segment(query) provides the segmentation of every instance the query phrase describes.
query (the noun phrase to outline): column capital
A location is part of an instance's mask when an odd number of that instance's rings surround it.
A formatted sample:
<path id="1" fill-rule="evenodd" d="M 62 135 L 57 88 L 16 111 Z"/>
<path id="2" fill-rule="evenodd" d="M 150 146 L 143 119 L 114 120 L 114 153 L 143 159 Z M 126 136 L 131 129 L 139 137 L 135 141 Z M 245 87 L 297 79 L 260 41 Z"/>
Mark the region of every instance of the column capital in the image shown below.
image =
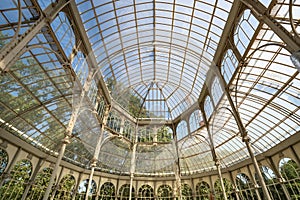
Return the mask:
<path id="1" fill-rule="evenodd" d="M 249 143 L 250 141 L 250 137 L 246 134 L 247 135 L 243 136 L 242 141 L 246 143 Z"/>
<path id="2" fill-rule="evenodd" d="M 220 165 L 221 164 L 219 159 L 215 159 L 215 166 L 219 167 Z"/>
<path id="3" fill-rule="evenodd" d="M 134 178 L 134 173 L 130 173 L 130 178 Z"/>
<path id="4" fill-rule="evenodd" d="M 94 158 L 91 159 L 90 164 L 91 167 L 96 167 L 97 161 L 98 159 L 94 157 Z"/>
<path id="5" fill-rule="evenodd" d="M 70 138 L 70 136 L 66 135 L 65 138 L 62 139 L 62 143 L 65 144 L 70 144 L 71 143 Z"/>

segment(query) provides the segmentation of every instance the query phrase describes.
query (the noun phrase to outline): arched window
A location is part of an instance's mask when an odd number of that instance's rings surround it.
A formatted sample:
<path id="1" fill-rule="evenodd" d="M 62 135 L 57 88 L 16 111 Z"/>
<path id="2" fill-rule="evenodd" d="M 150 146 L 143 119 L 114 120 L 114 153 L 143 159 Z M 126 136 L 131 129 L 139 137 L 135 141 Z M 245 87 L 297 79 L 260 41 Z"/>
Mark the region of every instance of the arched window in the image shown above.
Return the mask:
<path id="1" fill-rule="evenodd" d="M 257 199 L 257 196 L 255 192 L 254 183 L 253 185 L 250 179 L 247 175 L 243 173 L 238 173 L 236 177 L 236 184 L 240 194 L 243 198 L 244 199 Z"/>
<path id="2" fill-rule="evenodd" d="M 99 96 L 99 99 L 97 101 L 96 106 L 95 106 L 99 117 L 101 118 L 99 119 L 103 119 L 105 111 L 106 106 L 105 101 L 103 96 Z"/>
<path id="3" fill-rule="evenodd" d="M 115 111 L 111 111 L 109 114 L 107 121 L 107 126 L 113 130 L 117 132 L 119 132 L 120 131 L 121 121 L 120 117 L 118 115 Z"/>
<path id="4" fill-rule="evenodd" d="M 222 62 L 221 69 L 221 73 L 227 83 L 230 81 L 237 67 L 238 63 L 238 61 L 234 53 L 231 49 L 228 49 L 225 54 Z"/>
<path id="5" fill-rule="evenodd" d="M 62 48 L 67 56 L 68 57 L 70 56 L 75 46 L 75 36 L 70 21 L 67 16 L 64 12 L 60 12 L 56 18 L 55 18 L 51 24 L 51 28 L 52 27 L 55 34 L 62 47 Z"/>
<path id="6" fill-rule="evenodd" d="M 115 185 L 114 187 L 113 183 L 109 182 L 107 182 L 103 184 L 100 189 L 100 197 L 98 197 L 102 200 L 110 200 L 115 198 Z"/>
<path id="7" fill-rule="evenodd" d="M 78 192 L 76 196 L 76 199 L 84 199 L 88 188 L 88 185 L 89 179 L 86 179 L 84 180 L 80 183 L 78 188 Z M 92 196 L 94 198 L 96 196 L 97 186 L 95 181 L 93 180 L 92 179 L 90 190 L 87 192 L 89 192 L 89 196 Z"/>
<path id="8" fill-rule="evenodd" d="M 59 199 L 70 200 L 72 199 L 72 192 L 75 186 L 75 181 L 76 183 L 74 176 L 67 174 L 61 180 L 59 184 L 59 186 L 57 190 L 55 195 L 55 199 Z"/>
<path id="9" fill-rule="evenodd" d="M 197 130 L 199 127 L 200 129 L 200 123 L 203 121 L 201 111 L 199 110 L 195 110 L 190 116 L 189 121 L 190 131 L 193 132 Z"/>
<path id="10" fill-rule="evenodd" d="M 18 161 L 14 166 L 10 174 L 9 180 L 5 180 L 3 185 L 0 189 L 0 195 L 2 199 L 11 199 L 11 197 L 14 197 L 14 199 L 21 199 L 22 195 L 31 175 L 32 171 L 32 165 L 30 161 L 25 159 L 24 160 Z"/>
<path id="11" fill-rule="evenodd" d="M 140 129 L 139 127 L 138 134 L 138 142 L 152 142 L 153 140 L 153 134 L 154 134 L 152 129 L 148 127 L 141 127 Z"/>
<path id="12" fill-rule="evenodd" d="M 139 197 L 138 199 L 140 200 L 145 199 L 149 200 L 150 199 L 154 199 L 154 192 L 153 188 L 149 185 L 142 185 L 139 189 Z"/>
<path id="13" fill-rule="evenodd" d="M 171 128 L 167 126 L 163 125 L 165 126 L 160 127 L 157 131 L 157 141 L 160 142 L 171 142 L 173 138 L 173 132 Z"/>
<path id="14" fill-rule="evenodd" d="M 225 188 L 225 192 L 228 198 L 228 199 L 232 199 L 229 197 L 234 196 L 233 192 L 233 188 L 232 184 L 228 179 L 224 178 L 223 179 L 224 186 Z M 215 191 L 215 198 L 218 199 L 224 199 L 222 192 L 222 189 L 220 180 L 219 179 L 217 180 L 216 181 L 214 185 Z"/>
<path id="15" fill-rule="evenodd" d="M 89 71 L 88 66 L 86 60 L 86 59 L 83 54 L 84 53 L 78 52 L 74 58 L 72 62 L 72 67 L 76 74 L 81 84 L 84 85 L 85 82 L 87 78 Z"/>
<path id="16" fill-rule="evenodd" d="M 120 134 L 124 134 L 122 135 L 130 140 L 134 140 L 133 133 L 134 135 L 134 127 L 133 123 L 128 120 L 125 120 L 124 124 L 123 133 Z"/>
<path id="17" fill-rule="evenodd" d="M 162 185 L 160 186 L 159 187 L 157 191 L 157 195 L 159 200 L 169 200 L 173 199 L 172 194 L 173 196 L 172 189 L 169 185 Z"/>
<path id="18" fill-rule="evenodd" d="M 119 190 L 119 193 L 118 200 L 128 200 L 130 195 L 130 185 L 128 184 L 124 184 L 124 186 L 123 184 Z M 132 199 L 135 199 L 135 191 L 133 186 L 131 192 L 132 196 Z"/>
<path id="19" fill-rule="evenodd" d="M 288 190 L 289 193 L 293 200 L 299 198 L 300 192 L 300 177 L 299 175 L 300 169 L 296 162 L 293 160 L 289 158 L 284 158 L 280 160 L 279 165 L 281 175 L 285 181 L 285 185 Z"/>
<path id="20" fill-rule="evenodd" d="M 243 12 L 243 13 L 238 24 L 237 25 L 234 35 L 234 43 L 239 51 L 241 55 L 243 55 L 251 40 L 255 32 L 255 31 L 259 24 L 259 21 L 252 15 L 250 10 L 248 9 Z"/>
<path id="21" fill-rule="evenodd" d="M 92 105 L 96 104 L 96 100 L 98 89 L 97 85 L 95 81 L 96 80 L 92 80 L 92 82 L 87 95 L 92 103 L 94 104 Z"/>
<path id="22" fill-rule="evenodd" d="M 35 179 L 34 183 L 31 188 L 28 194 L 27 199 L 39 199 L 44 196 L 44 194 L 48 186 L 53 170 L 52 168 L 44 168 L 43 170 L 38 173 Z"/>
<path id="23" fill-rule="evenodd" d="M 187 122 L 183 120 L 177 125 L 176 131 L 177 139 L 178 140 L 179 140 L 188 135 Z"/>
<path id="24" fill-rule="evenodd" d="M 192 189 L 193 188 L 189 187 L 191 186 L 185 183 L 184 182 L 181 186 L 181 188 L 182 198 L 186 200 L 193 200 Z"/>
<path id="25" fill-rule="evenodd" d="M 213 104 L 212 104 L 210 96 L 207 96 L 205 99 L 204 104 L 204 108 L 205 114 L 207 119 L 209 119 L 213 112 L 214 108 L 213 109 Z"/>
<path id="26" fill-rule="evenodd" d="M 286 197 L 284 195 L 284 193 L 282 187 L 280 187 L 280 183 L 273 170 L 266 166 L 261 166 L 261 169 L 262 175 L 266 184 L 268 190 L 271 197 L 271 199 L 286 199 Z M 255 174 L 255 178 L 257 182 L 259 182 L 257 174 Z"/>
<path id="27" fill-rule="evenodd" d="M 204 181 L 199 182 L 196 186 L 196 199 L 199 200 L 205 199 L 209 199 L 210 195 L 210 187 L 208 183 Z"/>
<path id="28" fill-rule="evenodd" d="M 5 170 L 8 163 L 8 155 L 6 151 L 0 148 L 0 177 L 4 171 Z"/>
<path id="29" fill-rule="evenodd" d="M 221 98 L 223 93 L 223 89 L 220 84 L 219 79 L 218 77 L 215 77 L 212 83 L 211 87 L 211 91 L 214 104 L 217 105 Z"/>

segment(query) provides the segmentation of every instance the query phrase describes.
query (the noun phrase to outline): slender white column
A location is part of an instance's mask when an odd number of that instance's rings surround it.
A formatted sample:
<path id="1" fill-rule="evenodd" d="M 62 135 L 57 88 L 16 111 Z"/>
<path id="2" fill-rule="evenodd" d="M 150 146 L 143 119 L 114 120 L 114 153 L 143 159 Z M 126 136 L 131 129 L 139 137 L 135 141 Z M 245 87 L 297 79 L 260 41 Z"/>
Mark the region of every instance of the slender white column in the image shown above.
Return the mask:
<path id="1" fill-rule="evenodd" d="M 217 160 L 215 164 L 217 168 L 219 178 L 222 191 L 223 198 L 221 199 L 227 200 L 227 196 L 226 191 L 224 185 L 224 181 L 223 181 L 221 169 L 219 161 Z"/>
<path id="2" fill-rule="evenodd" d="M 91 172 L 89 178 L 87 189 L 85 197 L 85 199 L 88 199 L 89 194 L 89 190 L 90 190 L 94 173 L 96 165 L 100 151 L 102 143 L 104 132 L 104 128 L 107 121 L 108 116 L 109 112 L 109 108 L 107 107 L 106 107 L 102 122 L 101 127 L 101 129 L 99 135 L 98 141 L 95 148 L 93 159 L 91 161 Z"/>
<path id="3" fill-rule="evenodd" d="M 61 147 L 57 160 L 55 164 L 55 166 L 51 175 L 49 183 L 43 198 L 43 200 L 48 200 L 52 187 L 54 183 L 55 178 L 57 173 L 63 156 L 65 151 L 66 145 L 70 143 L 70 138 L 68 135 L 63 139 Z"/>
<path id="4" fill-rule="evenodd" d="M 135 132 L 135 139 L 132 150 L 131 164 L 130 169 L 130 184 L 129 199 L 131 200 L 132 196 L 133 181 L 134 177 L 135 170 L 136 164 L 136 151 L 138 139 L 138 125 L 136 125 Z"/>

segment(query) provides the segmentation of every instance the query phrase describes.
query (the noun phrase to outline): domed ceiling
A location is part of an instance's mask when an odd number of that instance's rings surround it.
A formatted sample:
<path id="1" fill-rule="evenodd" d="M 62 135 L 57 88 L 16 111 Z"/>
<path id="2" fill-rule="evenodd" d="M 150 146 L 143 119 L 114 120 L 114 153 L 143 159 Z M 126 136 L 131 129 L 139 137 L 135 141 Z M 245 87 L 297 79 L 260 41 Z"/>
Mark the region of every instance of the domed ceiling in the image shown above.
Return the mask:
<path id="1" fill-rule="evenodd" d="M 215 157 L 219 158 L 222 168 L 232 166 L 249 158 L 249 154 L 242 140 L 232 109 L 225 92 L 232 98 L 234 105 L 249 136 L 255 155 L 262 154 L 286 139 L 300 131 L 300 74 L 290 61 L 291 50 L 284 43 L 291 42 L 297 47 L 297 42 L 293 42 L 296 35 L 291 25 L 288 1 L 273 3 L 267 0 L 255 2 L 253 7 L 250 0 L 236 1 L 221 0 L 213 1 L 176 0 L 94 0 L 56 1 L 40 0 L 36 1 L 20 0 L 22 6 L 19 9 L 17 1 L 3 0 L 0 5 L 0 65 L 1 69 L 0 84 L 0 123 L 1 127 L 48 154 L 57 156 L 59 148 L 68 128 L 73 122 L 71 117 L 91 75 L 91 70 L 97 71 L 83 100 L 71 137 L 71 143 L 67 145 L 64 160 L 88 169 L 94 156 L 98 159 L 97 170 L 122 175 L 133 173 L 137 176 L 173 176 L 177 170 L 182 175 L 190 175 L 215 170 Z M 275 20 L 284 24 L 285 32 L 275 32 L 268 26 Z M 293 6 L 293 19 L 299 19 L 300 6 L 296 2 Z M 110 108 L 107 123 L 102 124 L 105 106 Z M 4 68 L 2 63 L 8 59 L 7 52 L 16 56 Z M 102 140 L 100 154 L 94 155 L 99 139 Z M 265 16 L 273 20 L 267 21 L 258 14 L 268 12 Z M 19 53 L 10 50 L 19 47 L 24 44 Z M 255 12 L 249 9 L 256 9 L 256 5 L 261 9 Z M 62 7 L 62 11 L 58 12 L 56 7 Z M 204 115 L 207 119 L 208 125 L 204 123 Z"/>
<path id="2" fill-rule="evenodd" d="M 202 1 L 181 0 L 171 1 L 146 1 L 122 0 L 118 1 L 77 1 L 78 9 L 94 53 L 104 78 L 110 85 L 113 80 L 116 86 L 113 88 L 112 97 L 127 109 L 128 105 L 124 105 L 125 100 L 131 94 L 138 98 L 142 107 L 149 112 L 134 117 L 147 118 L 152 117 L 168 119 L 174 119 L 194 104 L 198 98 L 206 78 L 206 74 L 211 64 L 230 10 L 233 2 L 223 0 L 206 2 Z"/>

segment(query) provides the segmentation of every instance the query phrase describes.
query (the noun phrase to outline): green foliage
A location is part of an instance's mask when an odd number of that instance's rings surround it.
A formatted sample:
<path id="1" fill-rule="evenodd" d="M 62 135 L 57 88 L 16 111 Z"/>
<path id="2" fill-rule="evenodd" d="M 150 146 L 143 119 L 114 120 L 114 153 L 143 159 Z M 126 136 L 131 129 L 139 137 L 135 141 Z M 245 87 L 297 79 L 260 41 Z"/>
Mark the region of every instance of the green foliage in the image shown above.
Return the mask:
<path id="1" fill-rule="evenodd" d="M 149 113 L 143 104 L 142 99 L 140 99 L 140 97 L 135 96 L 130 90 L 125 88 L 122 84 L 111 77 L 106 80 L 106 83 L 109 91 L 111 91 L 111 96 L 124 108 L 133 116 L 137 118 L 145 118 L 149 117 Z"/>
<path id="2" fill-rule="evenodd" d="M 118 200 L 128 200 L 128 198 L 130 195 L 130 185 L 128 184 L 124 184 L 124 186 L 123 184 L 119 190 Z M 135 191 L 133 187 L 132 188 L 131 192 L 132 194 L 132 200 L 136 199 L 135 198 Z"/>
<path id="3" fill-rule="evenodd" d="M 182 199 L 185 200 L 191 200 L 193 199 L 192 195 L 192 191 L 191 187 L 187 184 L 182 184 L 181 187 L 181 191 Z"/>
<path id="4" fill-rule="evenodd" d="M 102 200 L 110 200 L 115 198 L 115 188 L 113 184 L 109 182 L 107 182 L 103 184 L 100 189 L 100 197 L 98 197 Z"/>
<path id="5" fill-rule="evenodd" d="M 22 160 L 18 162 L 15 165 L 12 170 L 9 178 L 5 180 L 3 185 L 0 189 L 0 196 L 4 199 L 19 199 L 21 198 L 23 193 L 26 186 L 25 185 L 28 181 L 30 177 L 32 170 L 32 166 L 29 160 Z"/>
<path id="6" fill-rule="evenodd" d="M 292 199 L 300 199 L 300 179 L 299 175 L 300 169 L 296 162 L 290 159 L 282 165 L 280 169 L 280 172 L 285 180 L 288 182 L 285 184 Z"/>
<path id="7" fill-rule="evenodd" d="M 68 174 L 60 181 L 60 182 L 54 198 L 56 200 L 61 200 L 59 199 L 67 200 L 71 200 L 72 198 L 72 193 L 71 193 L 75 185 L 75 179 L 72 175 Z"/>
<path id="8" fill-rule="evenodd" d="M 154 136 L 153 130 L 148 127 L 141 127 L 138 131 L 138 142 L 153 142 L 153 134 Z"/>
<path id="9" fill-rule="evenodd" d="M 215 187 L 216 197 L 215 195 L 216 200 L 222 200 L 223 198 L 221 183 L 222 182 L 218 179 L 215 183 L 214 185 Z M 232 199 L 231 195 L 233 188 L 233 187 L 230 181 L 224 178 L 223 179 L 223 183 L 225 188 L 225 192 L 228 198 L 228 199 Z"/>
<path id="10" fill-rule="evenodd" d="M 199 200 L 209 200 L 210 191 L 210 187 L 209 187 L 208 183 L 207 183 L 203 181 L 199 182 L 196 186 L 196 192 L 197 196 L 196 199 Z"/>
<path id="11" fill-rule="evenodd" d="M 148 200 L 154 199 L 154 192 L 153 188 L 149 185 L 145 184 L 146 185 L 142 185 L 139 189 L 138 194 L 139 197 L 138 200 L 141 200 L 145 198 L 150 199 Z"/>
<path id="12" fill-rule="evenodd" d="M 31 188 L 28 194 L 27 199 L 34 199 L 39 200 L 37 199 L 42 199 L 47 188 L 50 180 L 51 176 L 53 170 L 50 168 L 44 168 L 41 172 L 37 174 L 34 184 Z"/>
<path id="13" fill-rule="evenodd" d="M 171 142 L 173 138 L 173 134 L 171 129 L 167 126 L 164 126 L 160 127 L 157 131 L 157 141 L 160 142 Z"/>
<path id="14" fill-rule="evenodd" d="M 31 107 L 38 104 L 28 93 L 26 90 L 21 88 L 21 87 L 15 80 L 12 76 L 8 75 L 3 75 L 5 76 L 0 76 L 0 86 L 1 84 L 0 90 L 1 102 L 2 102 L 7 105 L 11 108 L 18 113 L 27 110 Z M 27 67 L 25 63 L 20 60 L 18 60 L 11 68 L 11 69 L 15 69 L 14 74 L 19 77 L 26 76 L 27 76 L 31 73 L 33 73 L 34 69 L 29 69 L 31 68 Z M 27 63 L 31 64 L 34 61 L 31 59 L 27 59 Z M 38 77 L 34 76 L 31 81 L 34 82 L 37 78 Z M 34 86 L 33 89 L 37 89 L 37 86 Z"/>
<path id="15" fill-rule="evenodd" d="M 3 34 L 0 30 L 0 49 L 6 45 L 7 43 L 5 39 L 7 36 L 8 35 Z"/>
<path id="16" fill-rule="evenodd" d="M 8 163 L 8 155 L 6 151 L 0 148 L 0 174 L 1 176 L 4 171 Z"/>
<path id="17" fill-rule="evenodd" d="M 289 180 L 294 179 L 299 177 L 298 174 L 300 170 L 297 164 L 292 160 L 288 160 L 288 161 L 284 163 L 281 167 L 280 172 L 284 177 L 285 179 Z"/>
<path id="18" fill-rule="evenodd" d="M 172 188 L 168 185 L 161 185 L 158 189 L 157 193 L 158 199 L 162 199 L 166 200 L 171 199 L 169 200 L 173 199 L 172 194 Z"/>

